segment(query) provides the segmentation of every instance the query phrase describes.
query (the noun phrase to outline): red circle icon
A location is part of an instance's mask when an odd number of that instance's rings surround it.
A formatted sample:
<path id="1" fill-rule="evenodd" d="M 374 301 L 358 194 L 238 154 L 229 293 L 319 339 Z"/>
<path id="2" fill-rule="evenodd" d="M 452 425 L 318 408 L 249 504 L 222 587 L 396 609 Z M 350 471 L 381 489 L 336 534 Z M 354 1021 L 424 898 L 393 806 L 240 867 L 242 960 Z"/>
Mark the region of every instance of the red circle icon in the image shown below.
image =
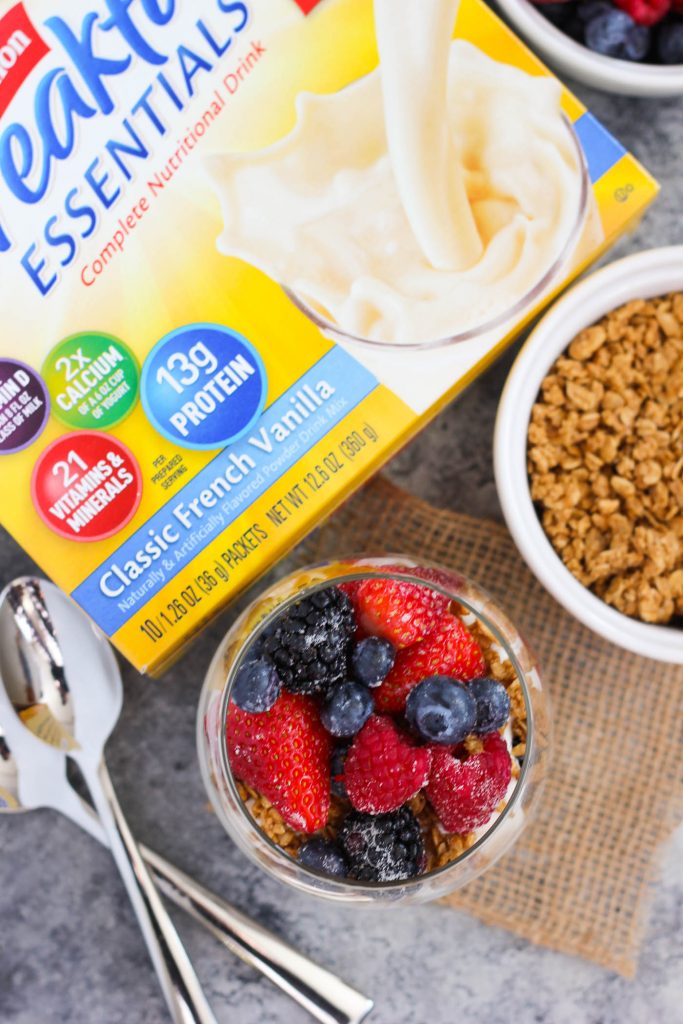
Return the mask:
<path id="1" fill-rule="evenodd" d="M 102 540 L 120 531 L 131 519 L 138 507 L 142 492 L 142 481 L 139 466 L 129 449 L 114 437 L 97 431 L 79 431 L 62 436 L 45 449 L 34 468 L 31 489 L 35 510 L 52 531 L 71 540 L 85 542 Z"/>

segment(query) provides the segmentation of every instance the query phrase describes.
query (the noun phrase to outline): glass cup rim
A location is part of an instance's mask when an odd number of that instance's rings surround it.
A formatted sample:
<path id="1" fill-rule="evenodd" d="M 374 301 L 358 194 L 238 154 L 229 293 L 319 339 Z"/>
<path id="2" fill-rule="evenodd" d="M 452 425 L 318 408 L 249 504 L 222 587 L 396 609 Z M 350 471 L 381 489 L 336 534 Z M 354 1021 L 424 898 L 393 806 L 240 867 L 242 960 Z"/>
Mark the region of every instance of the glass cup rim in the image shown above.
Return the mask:
<path id="1" fill-rule="evenodd" d="M 539 297 L 553 280 L 576 247 L 586 222 L 589 207 L 590 175 L 587 159 L 573 121 L 562 110 L 561 120 L 569 134 L 576 152 L 581 182 L 576 219 L 563 246 L 548 268 L 529 290 L 510 307 L 491 319 L 460 332 L 444 337 L 427 341 L 402 343 L 381 341 L 358 335 L 344 329 L 318 312 L 303 298 L 287 286 L 279 285 L 293 304 L 316 325 L 321 332 L 331 339 L 377 350 L 406 351 L 423 351 L 441 349 L 451 345 L 459 344 L 482 336 L 490 331 L 507 323 Z"/>
<path id="2" fill-rule="evenodd" d="M 221 771 L 241 818 L 251 832 L 255 831 L 278 860 L 291 861 L 313 881 L 320 879 L 335 887 L 335 895 L 367 895 L 371 897 L 376 893 L 419 888 L 427 879 L 431 880 L 443 876 L 481 850 L 493 834 L 499 829 L 522 798 L 525 781 L 533 763 L 536 739 L 533 705 L 530 696 L 526 674 L 514 652 L 498 628 L 482 612 L 471 605 L 466 599 L 455 598 L 436 581 L 419 578 L 419 582 L 460 603 L 481 620 L 509 657 L 521 686 L 527 715 L 527 733 L 524 760 L 512 794 L 505 807 L 491 827 L 456 859 L 428 872 L 411 878 L 379 883 L 372 883 L 327 875 L 309 868 L 290 856 L 263 832 L 250 814 L 245 803 L 240 796 L 230 767 L 227 746 L 227 731 L 222 724 L 226 722 L 229 701 L 235 678 L 256 635 L 298 600 L 319 590 L 355 579 L 378 578 L 396 579 L 411 583 L 417 580 L 407 565 L 404 572 L 368 566 L 355 572 L 350 571 L 313 583 L 290 595 L 257 622 L 242 640 L 240 653 L 234 660 L 226 676 L 221 696 L 219 719 L 221 724 L 219 746 Z M 289 575 L 289 579 L 316 567 L 309 565 Z M 379 555 L 383 559 L 405 559 L 406 555 Z M 353 563 L 353 558 L 341 558 L 334 561 Z M 487 598 L 488 593 L 465 577 Z M 424 567 L 429 561 L 416 563 L 414 569 Z M 282 880 L 259 861 L 262 868 Z M 372 560 L 375 556 L 366 556 L 357 557 Z"/>

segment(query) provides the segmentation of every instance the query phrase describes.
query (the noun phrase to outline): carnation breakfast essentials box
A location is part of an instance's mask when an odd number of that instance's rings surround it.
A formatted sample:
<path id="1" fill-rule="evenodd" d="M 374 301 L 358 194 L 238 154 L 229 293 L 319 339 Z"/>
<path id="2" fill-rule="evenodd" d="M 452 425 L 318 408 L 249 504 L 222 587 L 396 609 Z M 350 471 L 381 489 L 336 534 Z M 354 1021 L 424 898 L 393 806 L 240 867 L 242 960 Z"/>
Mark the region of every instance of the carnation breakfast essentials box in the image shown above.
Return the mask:
<path id="1" fill-rule="evenodd" d="M 656 195 L 656 183 L 571 94 L 548 81 L 549 73 L 480 0 L 463 0 L 458 11 L 446 100 L 411 64 L 414 32 L 387 23 L 404 8 L 363 0 L 92 0 L 77 5 L 30 0 L 0 7 L 0 256 L 3 329 L 0 356 L 0 469 L 3 487 L 2 523 L 141 671 L 158 673 L 212 615 L 298 541 L 484 368 L 556 292 L 614 241 Z M 474 213 L 473 242 L 486 250 L 474 271 L 424 262 L 439 220 L 419 206 L 434 165 L 402 139 L 401 104 L 419 128 L 421 104 L 444 102 L 463 156 L 463 195 Z M 519 212 L 530 173 L 545 204 L 534 217 Z M 510 286 L 508 311 L 462 324 Z M 451 315 L 458 341 L 447 344 L 431 315 Z M 534 165 L 517 169 L 514 154 L 532 148 Z M 380 13 L 383 22 L 382 83 L 377 72 Z M 555 92 L 564 116 L 551 116 Z M 579 203 L 573 228 L 569 198 Z"/>

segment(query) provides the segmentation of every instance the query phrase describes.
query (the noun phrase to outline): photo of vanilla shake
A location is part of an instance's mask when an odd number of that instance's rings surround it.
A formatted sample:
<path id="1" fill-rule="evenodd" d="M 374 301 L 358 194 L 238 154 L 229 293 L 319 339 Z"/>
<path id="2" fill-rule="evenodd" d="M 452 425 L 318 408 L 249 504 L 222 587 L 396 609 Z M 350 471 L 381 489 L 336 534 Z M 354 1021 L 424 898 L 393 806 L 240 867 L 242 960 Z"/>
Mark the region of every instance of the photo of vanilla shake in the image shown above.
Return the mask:
<path id="1" fill-rule="evenodd" d="M 296 127 L 282 139 L 257 152 L 212 154 L 205 163 L 221 203 L 224 227 L 217 244 L 221 253 L 247 261 L 281 284 L 296 303 L 334 340 L 425 350 L 472 338 L 519 315 L 579 259 L 586 243 L 597 244 L 602 230 L 591 209 L 592 199 L 580 144 L 561 108 L 561 85 L 549 76 L 533 76 L 491 58 L 469 42 L 452 38 L 460 0 L 374 0 L 374 18 L 380 63 L 376 70 L 333 94 L 298 94 Z"/>

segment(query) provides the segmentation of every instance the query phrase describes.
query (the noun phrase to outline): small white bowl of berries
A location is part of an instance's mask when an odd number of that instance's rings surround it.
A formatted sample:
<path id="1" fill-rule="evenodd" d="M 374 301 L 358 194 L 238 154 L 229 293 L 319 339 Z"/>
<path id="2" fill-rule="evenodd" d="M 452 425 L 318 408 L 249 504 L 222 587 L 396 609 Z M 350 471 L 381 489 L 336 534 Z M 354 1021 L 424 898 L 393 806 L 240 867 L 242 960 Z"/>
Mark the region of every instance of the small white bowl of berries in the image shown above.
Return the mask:
<path id="1" fill-rule="evenodd" d="M 520 33 L 559 71 L 598 89 L 619 94 L 650 97 L 683 95 L 683 0 L 561 0 L 557 2 L 542 0 L 497 0 L 499 6 Z"/>
<path id="2" fill-rule="evenodd" d="M 198 712 L 198 753 L 205 785 L 220 822 L 242 851 L 268 873 L 303 892 L 345 902 L 390 905 L 430 900 L 465 884 L 493 864 L 525 827 L 546 768 L 549 737 L 548 708 L 534 656 L 510 621 L 486 593 L 457 573 L 400 556 L 349 559 L 301 570 L 263 593 L 235 623 L 220 645 L 207 674 Z"/>

